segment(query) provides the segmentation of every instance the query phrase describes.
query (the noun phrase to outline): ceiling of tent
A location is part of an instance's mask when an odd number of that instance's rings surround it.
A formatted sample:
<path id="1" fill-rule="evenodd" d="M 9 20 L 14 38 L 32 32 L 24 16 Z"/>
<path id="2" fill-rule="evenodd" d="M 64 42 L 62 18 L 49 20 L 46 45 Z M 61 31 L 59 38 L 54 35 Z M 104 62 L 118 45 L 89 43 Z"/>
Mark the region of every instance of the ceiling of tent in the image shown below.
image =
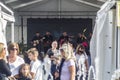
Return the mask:
<path id="1" fill-rule="evenodd" d="M 18 10 L 27 7 L 28 6 L 34 5 L 38 3 L 41 3 L 41 4 L 45 2 L 50 1 L 50 0 L 0 0 L 3 1 L 5 5 L 6 4 L 7 6 L 11 7 L 13 10 Z M 82 3 L 82 4 L 88 5 L 93 7 L 99 8 L 105 1 L 107 1 L 107 0 L 67 0 L 67 1 L 73 1 L 78 3 Z M 58 0 L 59 2 L 64 0 Z M 51 1 L 53 1 L 51 0 Z"/>

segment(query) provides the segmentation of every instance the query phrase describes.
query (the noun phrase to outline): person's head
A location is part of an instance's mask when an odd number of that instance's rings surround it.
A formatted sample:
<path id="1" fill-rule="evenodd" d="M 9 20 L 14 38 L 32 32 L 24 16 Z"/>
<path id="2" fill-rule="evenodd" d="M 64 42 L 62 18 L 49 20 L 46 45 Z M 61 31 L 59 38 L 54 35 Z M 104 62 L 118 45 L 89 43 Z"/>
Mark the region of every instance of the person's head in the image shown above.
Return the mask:
<path id="1" fill-rule="evenodd" d="M 37 49 L 36 48 L 32 48 L 30 49 L 29 49 L 27 53 L 28 53 L 28 58 L 31 60 L 36 60 L 37 59 L 39 54 Z"/>
<path id="2" fill-rule="evenodd" d="M 57 41 L 53 41 L 51 45 L 53 49 L 54 49 L 58 47 L 58 45 Z"/>
<path id="3" fill-rule="evenodd" d="M 92 37 L 92 33 L 89 33 L 89 36 Z"/>
<path id="4" fill-rule="evenodd" d="M 73 57 L 73 50 L 70 44 L 69 43 L 65 43 L 61 46 L 60 50 L 62 57 L 66 59 L 69 59 Z"/>
<path id="5" fill-rule="evenodd" d="M 85 49 L 85 47 L 81 44 L 79 44 L 76 49 L 76 53 L 79 54 L 80 54 L 84 53 Z"/>
<path id="6" fill-rule="evenodd" d="M 46 35 L 50 35 L 50 31 L 49 33 L 47 30 Z"/>
<path id="7" fill-rule="evenodd" d="M 8 45 L 8 49 L 9 55 L 18 55 L 19 53 L 19 45 L 18 44 L 14 42 L 15 43 L 11 43 Z"/>
<path id="8" fill-rule="evenodd" d="M 73 49 L 75 48 L 75 43 L 73 41 L 69 41 L 70 44 Z"/>
<path id="9" fill-rule="evenodd" d="M 30 73 L 30 65 L 25 63 L 26 64 L 22 64 L 20 67 L 19 71 L 19 75 L 22 76 L 28 77 L 28 76 Z"/>
<path id="10" fill-rule="evenodd" d="M 4 60 L 6 53 L 6 49 L 5 51 L 4 43 L 1 43 L 0 41 L 0 58 L 3 58 Z"/>
<path id="11" fill-rule="evenodd" d="M 40 33 L 38 32 L 36 32 L 36 36 L 40 36 Z"/>
<path id="12" fill-rule="evenodd" d="M 59 71 L 57 69 L 54 73 L 54 74 L 56 80 L 59 76 Z"/>
<path id="13" fill-rule="evenodd" d="M 63 36 L 67 36 L 67 32 L 63 32 L 63 34 L 62 32 Z"/>
<path id="14" fill-rule="evenodd" d="M 80 33 L 78 33 L 78 37 L 82 37 L 82 34 Z"/>

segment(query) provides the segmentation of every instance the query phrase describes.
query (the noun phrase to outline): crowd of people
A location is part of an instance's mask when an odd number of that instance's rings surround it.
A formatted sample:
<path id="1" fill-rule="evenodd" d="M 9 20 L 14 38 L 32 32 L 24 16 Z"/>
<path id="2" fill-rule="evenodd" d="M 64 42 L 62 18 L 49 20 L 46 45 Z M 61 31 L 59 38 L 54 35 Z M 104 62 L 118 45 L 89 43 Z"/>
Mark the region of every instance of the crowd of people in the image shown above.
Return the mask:
<path id="1" fill-rule="evenodd" d="M 16 42 L 8 44 L 8 48 L 5 47 L 3 43 L 0 43 L 0 80 L 87 80 L 88 70 L 90 66 L 91 62 L 90 61 L 89 42 L 90 38 L 88 38 L 83 34 L 79 34 L 76 41 L 76 46 L 74 46 L 75 44 L 70 40 L 71 36 L 69 36 L 68 37 L 67 32 L 63 32 L 63 33 L 58 40 L 54 40 L 52 35 L 48 32 L 43 36 L 41 36 L 39 32 L 36 32 L 36 34 L 31 41 L 32 47 L 26 51 L 27 56 L 28 60 L 23 54 L 23 57 L 20 57 L 19 54 L 19 46 Z M 7 49 L 9 54 L 7 56 L 6 53 L 6 49 Z"/>

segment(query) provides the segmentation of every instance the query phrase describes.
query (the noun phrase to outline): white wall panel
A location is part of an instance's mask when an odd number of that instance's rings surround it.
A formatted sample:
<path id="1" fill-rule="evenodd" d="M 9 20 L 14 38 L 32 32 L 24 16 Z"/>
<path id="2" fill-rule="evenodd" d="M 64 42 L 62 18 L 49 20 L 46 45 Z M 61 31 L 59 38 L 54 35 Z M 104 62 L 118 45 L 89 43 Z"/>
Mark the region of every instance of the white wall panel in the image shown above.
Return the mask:
<path id="1" fill-rule="evenodd" d="M 15 26 L 14 37 L 15 35 L 15 42 L 21 43 L 22 39 L 21 32 L 22 34 L 21 27 L 19 26 Z M 7 43 L 11 42 L 11 26 L 7 26 L 6 29 L 6 35 Z M 28 43 L 26 42 L 27 40 L 27 27 L 23 27 L 23 31 L 24 37 L 23 35 L 24 41 L 24 43 Z"/>

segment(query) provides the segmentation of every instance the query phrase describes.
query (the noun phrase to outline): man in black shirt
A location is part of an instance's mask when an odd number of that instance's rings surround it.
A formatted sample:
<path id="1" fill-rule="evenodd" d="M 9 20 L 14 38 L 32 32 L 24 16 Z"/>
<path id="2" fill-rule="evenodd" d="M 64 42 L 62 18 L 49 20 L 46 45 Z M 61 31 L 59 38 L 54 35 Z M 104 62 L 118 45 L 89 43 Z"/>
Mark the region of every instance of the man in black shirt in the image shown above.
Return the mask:
<path id="1" fill-rule="evenodd" d="M 69 40 L 69 35 L 68 37 L 67 32 L 63 32 L 58 41 L 60 47 L 63 43 L 70 41 Z"/>
<path id="2" fill-rule="evenodd" d="M 41 53 L 43 50 L 43 46 L 42 41 L 43 43 L 43 38 L 40 34 L 39 32 L 36 32 L 34 37 L 33 37 L 31 41 L 32 47 L 35 47 L 39 52 L 39 56 L 42 56 Z"/>
<path id="3" fill-rule="evenodd" d="M 52 40 L 53 42 L 53 37 L 50 32 L 47 31 L 45 35 L 43 36 L 43 40 L 44 50 L 45 54 L 47 51 L 51 46 Z"/>

